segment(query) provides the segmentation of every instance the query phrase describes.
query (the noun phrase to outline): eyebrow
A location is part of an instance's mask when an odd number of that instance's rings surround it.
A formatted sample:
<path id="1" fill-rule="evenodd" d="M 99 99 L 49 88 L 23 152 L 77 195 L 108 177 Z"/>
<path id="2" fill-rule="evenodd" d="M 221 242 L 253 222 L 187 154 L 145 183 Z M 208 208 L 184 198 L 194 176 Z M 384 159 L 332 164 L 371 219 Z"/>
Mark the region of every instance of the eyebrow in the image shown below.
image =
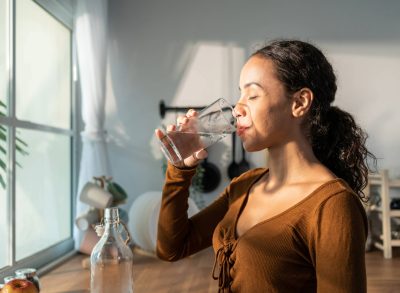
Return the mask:
<path id="1" fill-rule="evenodd" d="M 245 84 L 243 88 L 245 89 L 246 88 L 252 85 L 255 85 L 261 88 L 261 89 L 265 89 L 258 83 L 256 82 L 250 82 L 246 84 Z M 241 90 L 240 86 L 239 85 L 239 90 Z"/>

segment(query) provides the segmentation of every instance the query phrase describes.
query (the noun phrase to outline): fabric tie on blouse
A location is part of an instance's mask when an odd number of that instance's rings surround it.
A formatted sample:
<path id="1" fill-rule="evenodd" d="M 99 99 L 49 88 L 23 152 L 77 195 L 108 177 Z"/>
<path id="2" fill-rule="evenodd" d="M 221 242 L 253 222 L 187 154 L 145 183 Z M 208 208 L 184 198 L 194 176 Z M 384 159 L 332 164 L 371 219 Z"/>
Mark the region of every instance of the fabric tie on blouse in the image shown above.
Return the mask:
<path id="1" fill-rule="evenodd" d="M 234 262 L 231 257 L 236 245 L 229 241 L 224 241 L 224 244 L 217 250 L 213 267 L 212 274 L 213 279 L 216 280 L 218 279 L 219 291 L 217 292 L 230 292 L 231 282 L 232 284 L 232 279 L 230 273 L 230 271 L 233 266 Z M 219 267 L 219 273 L 216 272 L 217 263 Z"/>

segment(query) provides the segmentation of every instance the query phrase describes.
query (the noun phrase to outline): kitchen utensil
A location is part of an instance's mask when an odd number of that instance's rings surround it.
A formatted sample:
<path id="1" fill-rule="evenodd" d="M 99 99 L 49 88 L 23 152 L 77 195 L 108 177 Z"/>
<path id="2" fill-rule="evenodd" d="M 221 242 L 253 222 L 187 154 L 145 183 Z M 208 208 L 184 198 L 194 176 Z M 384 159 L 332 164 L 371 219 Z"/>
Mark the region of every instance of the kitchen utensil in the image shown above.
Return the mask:
<path id="1" fill-rule="evenodd" d="M 228 167 L 228 175 L 230 179 L 232 179 L 240 175 L 239 164 L 235 162 L 236 146 L 236 133 L 232 133 L 232 161 Z"/>
<path id="2" fill-rule="evenodd" d="M 250 169 L 250 165 L 248 161 L 246 160 L 245 155 L 246 152 L 242 144 L 242 159 L 239 163 L 238 170 L 239 168 L 239 174 L 241 174 L 249 170 Z"/>
<path id="3" fill-rule="evenodd" d="M 218 168 L 215 164 L 208 162 L 208 161 L 207 157 L 201 164 L 204 169 L 204 171 L 202 179 L 203 192 L 206 193 L 210 192 L 216 189 L 218 186 L 221 180 L 221 174 Z"/>

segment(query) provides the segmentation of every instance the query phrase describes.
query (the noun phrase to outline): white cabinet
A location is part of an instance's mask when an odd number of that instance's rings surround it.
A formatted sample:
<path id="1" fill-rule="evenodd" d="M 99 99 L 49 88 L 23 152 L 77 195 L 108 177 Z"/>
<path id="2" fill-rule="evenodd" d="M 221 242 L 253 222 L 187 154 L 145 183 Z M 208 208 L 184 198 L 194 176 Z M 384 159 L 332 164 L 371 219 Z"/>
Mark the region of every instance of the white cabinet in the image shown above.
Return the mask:
<path id="1" fill-rule="evenodd" d="M 369 182 L 364 192 L 367 195 L 369 195 L 371 191 L 371 186 L 379 186 L 380 190 L 380 194 L 381 200 L 380 206 L 373 205 L 369 205 L 366 207 L 367 211 L 376 211 L 381 214 L 382 224 L 382 233 L 380 237 L 382 242 L 377 241 L 373 241 L 373 245 L 378 248 L 382 250 L 385 258 L 392 258 L 392 247 L 396 246 L 400 247 L 400 240 L 392 239 L 391 226 L 391 219 L 394 217 L 398 217 L 400 220 L 400 210 L 391 210 L 390 207 L 391 198 L 389 192 L 391 188 L 400 188 L 400 179 L 392 180 L 389 179 L 389 174 L 388 170 L 383 170 L 377 174 L 369 175 Z"/>

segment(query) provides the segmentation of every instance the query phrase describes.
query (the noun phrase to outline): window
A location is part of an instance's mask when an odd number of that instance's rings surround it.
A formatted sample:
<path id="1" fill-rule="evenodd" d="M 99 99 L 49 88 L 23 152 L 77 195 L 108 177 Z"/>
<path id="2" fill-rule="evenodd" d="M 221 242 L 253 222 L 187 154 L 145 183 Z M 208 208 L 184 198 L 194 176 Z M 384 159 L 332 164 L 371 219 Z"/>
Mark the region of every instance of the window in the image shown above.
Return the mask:
<path id="1" fill-rule="evenodd" d="M 40 267 L 47 264 L 69 251 L 73 250 L 72 230 L 74 177 L 75 171 L 77 136 L 74 105 L 74 89 L 72 77 L 73 60 L 72 21 L 68 21 L 67 1 L 1 0 L 0 6 L 0 176 L 0 283 L 5 275 L 12 274 L 19 267 Z M 69 15 L 72 20 L 72 8 Z"/>
<path id="2" fill-rule="evenodd" d="M 8 158 L 8 138 L 9 128 L 4 125 L 0 125 L 0 178 L 1 182 L 0 191 L 0 237 L 3 241 L 0 241 L 0 268 L 5 266 L 8 264 L 9 248 L 9 244 L 10 240 L 9 235 L 9 228 L 6 224 L 9 217 L 7 206 L 8 204 L 8 195 L 6 182 L 7 180 Z M 1 1 L 0 4 L 0 104 L 0 114 L 3 118 L 7 113 L 8 80 L 8 65 L 9 55 L 8 50 L 9 46 L 8 37 L 9 24 L 8 11 L 8 1 Z"/>

